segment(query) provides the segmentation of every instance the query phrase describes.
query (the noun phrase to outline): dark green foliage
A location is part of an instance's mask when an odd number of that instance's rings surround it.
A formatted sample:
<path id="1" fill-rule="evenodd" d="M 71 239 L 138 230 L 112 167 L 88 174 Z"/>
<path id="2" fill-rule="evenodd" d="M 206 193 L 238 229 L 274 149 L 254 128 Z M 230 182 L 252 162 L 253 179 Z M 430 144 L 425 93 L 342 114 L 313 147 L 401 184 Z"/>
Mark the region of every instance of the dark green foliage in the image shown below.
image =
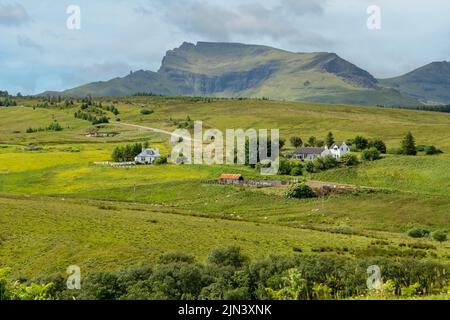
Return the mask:
<path id="1" fill-rule="evenodd" d="M 168 160 L 166 156 L 159 156 L 159 157 L 155 159 L 154 164 L 157 165 L 163 165 L 168 163 Z"/>
<path id="2" fill-rule="evenodd" d="M 279 169 L 278 174 L 283 175 L 289 175 L 298 176 L 302 175 L 303 169 L 303 165 L 301 161 L 293 160 L 289 161 L 285 160 L 281 160 L 279 165 Z"/>
<path id="3" fill-rule="evenodd" d="M 335 143 L 334 137 L 332 132 L 329 132 L 327 135 L 326 139 L 325 141 L 327 146 L 330 147 Z"/>
<path id="4" fill-rule="evenodd" d="M 329 155 L 330 156 L 320 157 L 313 161 L 315 167 L 317 171 L 323 171 L 338 167 L 339 161 L 333 157 Z"/>
<path id="5" fill-rule="evenodd" d="M 434 240 L 441 242 L 447 241 L 448 238 L 447 233 L 448 232 L 442 231 L 436 231 L 432 233 L 431 236 Z"/>
<path id="6" fill-rule="evenodd" d="M 353 145 L 359 150 L 364 150 L 368 148 L 369 143 L 367 139 L 361 136 L 357 136 L 353 141 Z"/>
<path id="7" fill-rule="evenodd" d="M 307 147 L 316 147 L 317 145 L 317 141 L 316 137 L 312 136 L 308 139 L 308 140 L 306 144 L 304 145 Z"/>
<path id="8" fill-rule="evenodd" d="M 120 285 L 117 274 L 106 272 L 96 272 L 88 275 L 82 279 L 81 287 L 83 288 L 80 298 L 82 299 L 95 300 L 113 300 L 117 299 L 124 293 L 123 289 Z"/>
<path id="9" fill-rule="evenodd" d="M 430 232 L 427 230 L 419 228 L 415 228 L 411 229 L 407 232 L 408 236 L 415 238 L 420 238 L 428 236 Z"/>
<path id="10" fill-rule="evenodd" d="M 315 166 L 313 162 L 311 161 L 307 161 L 309 162 L 306 162 L 305 166 L 305 170 L 309 173 L 313 173 L 317 171 Z"/>
<path id="11" fill-rule="evenodd" d="M 31 133 L 47 131 L 62 131 L 63 129 L 61 125 L 56 121 L 55 121 L 45 128 L 31 128 L 31 127 L 26 129 L 26 133 Z"/>
<path id="12" fill-rule="evenodd" d="M 145 109 L 141 109 L 140 112 L 142 115 L 149 115 L 151 114 L 155 112 L 153 110 Z"/>
<path id="13" fill-rule="evenodd" d="M 105 123 L 109 123 L 109 120 L 105 113 L 102 109 L 108 110 L 116 115 L 120 112 L 113 106 L 103 107 L 101 103 L 97 104 L 92 101 L 92 98 L 85 98 L 79 110 L 74 113 L 74 117 L 80 119 L 88 121 L 92 123 L 93 125 Z"/>
<path id="14" fill-rule="evenodd" d="M 380 153 L 385 154 L 386 154 L 387 150 L 386 144 L 381 140 L 380 139 L 377 139 L 370 141 L 368 145 L 368 148 L 376 148 Z"/>
<path id="15" fill-rule="evenodd" d="M 393 294 L 400 296 L 403 290 L 414 284 L 418 283 L 416 295 L 446 292 L 450 275 L 450 266 L 442 264 L 398 257 L 389 258 L 378 256 L 390 251 L 408 253 L 420 252 L 422 257 L 430 246 L 424 247 L 418 244 L 420 250 L 394 248 L 383 242 L 378 241 L 384 248 L 374 245 L 360 253 L 373 258 L 350 259 L 331 253 L 335 248 L 325 246 L 313 249 L 317 254 L 304 254 L 300 248 L 294 247 L 295 256 L 271 256 L 251 262 L 235 247 L 214 250 L 209 256 L 208 264 L 198 264 L 193 257 L 178 253 L 170 254 L 160 257 L 158 264 L 152 267 L 142 266 L 115 272 L 97 272 L 85 274 L 82 279 L 81 290 L 67 290 L 65 283 L 65 279 L 62 275 L 42 276 L 33 280 L 21 279 L 21 283 L 53 284 L 48 294 L 53 299 L 74 299 L 102 300 L 131 299 L 135 300 L 148 299 L 192 300 L 201 299 L 249 300 L 254 299 L 271 299 L 273 293 L 285 289 L 294 289 L 293 295 L 280 295 L 286 299 L 294 296 L 298 299 L 322 299 L 323 295 L 318 292 L 318 285 L 326 291 L 328 298 L 343 299 L 367 294 L 367 267 L 374 265 L 380 266 L 384 282 L 390 281 L 393 285 Z M 8 290 L 8 281 L 0 277 L 0 300 L 9 299 L 11 294 Z M 297 275 L 300 286 L 293 283 L 289 275 Z"/>
<path id="16" fill-rule="evenodd" d="M 443 153 L 442 151 L 434 146 L 426 146 L 424 150 L 427 156 L 428 155 L 434 155 Z"/>
<path id="17" fill-rule="evenodd" d="M 303 140 L 300 138 L 302 137 L 294 136 L 290 138 L 290 142 L 293 147 L 297 148 L 302 146 L 303 144 Z"/>
<path id="18" fill-rule="evenodd" d="M 364 150 L 361 155 L 362 160 L 369 161 L 374 161 L 382 158 L 381 157 L 380 151 L 379 151 L 375 148 L 371 148 L 367 150 Z"/>
<path id="19" fill-rule="evenodd" d="M 416 145 L 415 144 L 415 140 L 411 132 L 409 132 L 405 137 L 402 142 L 402 145 L 401 145 L 403 152 L 404 155 L 416 155 L 417 153 Z"/>
<path id="20" fill-rule="evenodd" d="M 308 186 L 305 184 L 294 184 L 286 191 L 285 196 L 289 198 L 302 199 L 312 198 L 316 198 L 317 196 L 315 192 Z"/>
<path id="21" fill-rule="evenodd" d="M 48 131 L 62 131 L 63 129 L 59 123 L 55 121 L 56 122 L 51 123 L 47 128 Z"/>
<path id="22" fill-rule="evenodd" d="M 111 156 L 113 161 L 116 162 L 122 162 L 133 161 L 136 156 L 142 151 L 142 145 L 141 143 L 137 143 L 135 144 L 120 146 L 114 148 Z"/>
<path id="23" fill-rule="evenodd" d="M 344 155 L 339 159 L 339 162 L 348 167 L 358 165 L 359 163 L 358 157 L 354 154 L 350 153 L 348 153 Z"/>
<path id="24" fill-rule="evenodd" d="M 237 268 L 243 266 L 247 259 L 241 252 L 239 247 L 232 246 L 232 247 L 217 249 L 213 251 L 209 254 L 208 259 L 209 263 L 221 265 L 226 266 L 231 266 Z"/>

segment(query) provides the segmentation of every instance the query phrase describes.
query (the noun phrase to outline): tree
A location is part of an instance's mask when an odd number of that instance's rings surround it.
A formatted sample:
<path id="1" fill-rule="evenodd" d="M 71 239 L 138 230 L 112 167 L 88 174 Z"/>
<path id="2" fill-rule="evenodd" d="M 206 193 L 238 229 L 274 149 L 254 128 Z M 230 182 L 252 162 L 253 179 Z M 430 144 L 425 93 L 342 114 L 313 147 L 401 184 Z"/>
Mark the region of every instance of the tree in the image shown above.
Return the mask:
<path id="1" fill-rule="evenodd" d="M 334 137 L 332 132 L 329 132 L 327 136 L 325 142 L 326 140 L 326 144 L 329 148 L 330 147 L 335 143 Z"/>
<path id="2" fill-rule="evenodd" d="M 317 196 L 315 192 L 308 186 L 306 184 L 302 183 L 303 184 L 295 184 L 290 187 L 285 194 L 286 197 L 290 198 L 301 199 L 312 198 L 316 198 Z"/>
<path id="3" fill-rule="evenodd" d="M 370 148 L 374 147 L 375 148 L 383 154 L 386 154 L 387 150 L 386 145 L 383 141 L 379 139 L 376 139 L 372 141 L 368 144 L 369 149 Z"/>
<path id="4" fill-rule="evenodd" d="M 364 150 L 361 155 L 362 160 L 370 161 L 374 161 L 379 159 L 381 158 L 380 153 L 376 148 L 371 148 L 367 150 Z"/>
<path id="5" fill-rule="evenodd" d="M 279 142 L 279 148 L 280 150 L 284 148 L 282 147 L 284 147 L 286 143 L 286 139 L 280 138 L 278 142 Z"/>
<path id="6" fill-rule="evenodd" d="M 300 138 L 302 137 L 294 136 L 290 138 L 290 142 L 293 147 L 298 148 L 302 146 L 303 144 L 303 140 Z"/>
<path id="7" fill-rule="evenodd" d="M 358 150 L 363 150 L 367 149 L 368 145 L 368 140 L 365 138 L 361 136 L 356 136 L 353 142 L 355 146 Z"/>
<path id="8" fill-rule="evenodd" d="M 409 132 L 405 137 L 402 142 L 402 150 L 404 155 L 417 155 L 417 151 L 416 147 L 415 140 L 411 132 Z"/>
<path id="9" fill-rule="evenodd" d="M 308 139 L 307 146 L 310 147 L 315 147 L 317 143 L 317 141 L 316 137 L 312 136 Z"/>

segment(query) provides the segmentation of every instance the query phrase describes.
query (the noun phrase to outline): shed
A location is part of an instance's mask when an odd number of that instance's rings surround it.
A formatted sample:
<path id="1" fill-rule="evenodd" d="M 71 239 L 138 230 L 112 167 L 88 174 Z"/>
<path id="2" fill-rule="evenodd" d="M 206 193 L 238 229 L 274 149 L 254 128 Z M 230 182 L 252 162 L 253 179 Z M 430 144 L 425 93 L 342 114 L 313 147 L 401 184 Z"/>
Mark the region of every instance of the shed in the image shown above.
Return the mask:
<path id="1" fill-rule="evenodd" d="M 232 181 L 244 181 L 244 177 L 240 174 L 222 174 L 219 179 L 219 181 L 223 182 Z"/>

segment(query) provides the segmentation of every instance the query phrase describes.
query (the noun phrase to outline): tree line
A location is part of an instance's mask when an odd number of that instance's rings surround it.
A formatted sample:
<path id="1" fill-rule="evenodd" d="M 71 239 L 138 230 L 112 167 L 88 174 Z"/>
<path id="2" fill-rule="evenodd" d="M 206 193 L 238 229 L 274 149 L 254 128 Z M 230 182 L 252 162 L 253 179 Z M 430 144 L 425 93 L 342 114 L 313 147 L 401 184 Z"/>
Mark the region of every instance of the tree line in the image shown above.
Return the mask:
<path id="1" fill-rule="evenodd" d="M 251 260 L 237 247 L 227 247 L 213 250 L 209 253 L 206 263 L 200 263 L 194 257 L 181 253 L 171 253 L 160 256 L 156 264 L 147 265 L 111 272 L 107 271 L 93 272 L 83 275 L 81 279 L 81 290 L 67 290 L 66 279 L 60 274 L 40 276 L 32 279 L 23 278 L 19 280 L 8 278 L 8 269 L 0 269 L 0 300 L 21 299 L 50 299 L 71 300 L 75 299 L 96 300 L 306 300 L 345 299 L 364 296 L 377 298 L 418 297 L 433 294 L 447 294 L 450 277 L 450 265 L 434 262 L 400 258 L 371 257 L 350 259 L 336 254 L 306 254 L 298 247 L 292 248 L 297 254 L 288 256 L 277 255 Z M 367 286 L 368 266 L 379 265 L 382 273 L 382 286 L 377 290 L 369 290 Z"/>

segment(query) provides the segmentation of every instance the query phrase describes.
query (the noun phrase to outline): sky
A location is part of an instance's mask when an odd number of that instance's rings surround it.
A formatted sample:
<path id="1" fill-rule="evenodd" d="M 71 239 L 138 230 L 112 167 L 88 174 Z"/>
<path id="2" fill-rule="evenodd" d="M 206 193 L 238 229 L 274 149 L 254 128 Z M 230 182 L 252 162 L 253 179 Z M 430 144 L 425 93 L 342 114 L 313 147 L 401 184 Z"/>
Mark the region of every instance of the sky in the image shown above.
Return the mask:
<path id="1" fill-rule="evenodd" d="M 0 90 L 7 90 L 11 93 L 34 94 L 49 90 L 63 90 L 94 81 L 107 80 L 128 74 L 132 70 L 158 70 L 166 51 L 180 46 L 184 41 L 194 43 L 198 41 L 233 42 L 267 45 L 295 52 L 334 52 L 379 78 L 398 76 L 430 62 L 450 60 L 450 1 L 443 0 L 207 0 L 18 0 L 0 0 Z M 368 13 L 367 9 L 374 4 L 380 8 L 380 29 L 368 29 L 367 22 L 373 12 Z M 73 4 L 80 9 L 79 19 L 74 19 L 73 11 L 67 11 Z M 72 28 L 77 24 L 67 24 L 80 21 L 79 28 Z"/>

